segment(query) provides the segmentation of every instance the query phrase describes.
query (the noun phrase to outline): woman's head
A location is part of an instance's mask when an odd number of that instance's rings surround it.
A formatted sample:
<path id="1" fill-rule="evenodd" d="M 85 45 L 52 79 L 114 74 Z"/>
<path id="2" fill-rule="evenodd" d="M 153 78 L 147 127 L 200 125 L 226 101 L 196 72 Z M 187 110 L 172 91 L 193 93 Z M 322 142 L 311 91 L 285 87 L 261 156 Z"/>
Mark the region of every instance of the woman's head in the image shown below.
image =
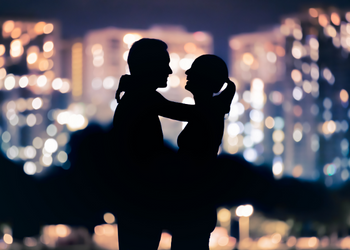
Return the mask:
<path id="1" fill-rule="evenodd" d="M 172 71 L 169 65 L 170 60 L 169 55 L 167 51 L 167 44 L 162 41 L 157 39 L 143 38 L 133 44 L 129 52 L 127 63 L 128 63 L 131 75 L 137 77 L 142 78 L 146 82 L 152 82 L 159 85 L 156 87 L 166 87 L 168 75 L 172 73 Z"/>
<path id="2" fill-rule="evenodd" d="M 220 91 L 223 85 L 228 79 L 228 70 L 225 62 L 219 57 L 214 55 L 207 54 L 196 58 L 192 65 L 190 69 L 185 72 L 187 76 L 187 83 L 185 88 L 194 94 L 194 92 L 203 91 L 207 92 L 216 93 Z"/>

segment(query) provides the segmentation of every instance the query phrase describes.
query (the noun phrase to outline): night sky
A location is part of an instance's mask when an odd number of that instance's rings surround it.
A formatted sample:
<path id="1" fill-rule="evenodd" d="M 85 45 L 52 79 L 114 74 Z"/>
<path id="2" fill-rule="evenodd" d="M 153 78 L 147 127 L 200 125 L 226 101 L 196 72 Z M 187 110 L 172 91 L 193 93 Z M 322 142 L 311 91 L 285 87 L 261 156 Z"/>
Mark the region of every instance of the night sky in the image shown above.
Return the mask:
<path id="1" fill-rule="evenodd" d="M 62 38 L 72 38 L 82 36 L 90 29 L 97 29 L 112 26 L 123 28 L 142 29 L 147 29 L 154 24 L 177 25 L 184 25 L 188 31 L 209 31 L 214 37 L 214 53 L 220 56 L 227 61 L 228 39 L 231 35 L 255 31 L 260 28 L 267 27 L 279 23 L 281 16 L 296 13 L 304 8 L 324 6 L 332 6 L 343 9 L 350 9 L 350 1 L 346 0 L 295 0 L 291 1 L 271 0 L 246 0 L 242 1 L 232 0 L 111 0 L 38 0 L 33 1 L 23 0 L 1 0 L 0 5 L 0 17 L 7 18 L 26 17 L 30 18 L 57 19 L 62 22 Z"/>

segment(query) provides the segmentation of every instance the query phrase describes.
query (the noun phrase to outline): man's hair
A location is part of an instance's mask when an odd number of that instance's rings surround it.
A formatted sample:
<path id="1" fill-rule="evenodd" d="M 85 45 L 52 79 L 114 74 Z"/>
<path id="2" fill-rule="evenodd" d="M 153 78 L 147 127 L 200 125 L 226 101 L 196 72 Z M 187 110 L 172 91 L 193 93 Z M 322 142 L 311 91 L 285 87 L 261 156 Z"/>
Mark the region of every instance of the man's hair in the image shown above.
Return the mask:
<path id="1" fill-rule="evenodd" d="M 156 61 L 158 57 L 157 55 L 164 53 L 168 47 L 166 43 L 160 40 L 156 39 L 146 38 L 142 38 L 134 43 L 131 48 L 128 55 L 127 61 L 131 74 L 138 72 L 146 71 L 152 64 L 152 63 Z"/>

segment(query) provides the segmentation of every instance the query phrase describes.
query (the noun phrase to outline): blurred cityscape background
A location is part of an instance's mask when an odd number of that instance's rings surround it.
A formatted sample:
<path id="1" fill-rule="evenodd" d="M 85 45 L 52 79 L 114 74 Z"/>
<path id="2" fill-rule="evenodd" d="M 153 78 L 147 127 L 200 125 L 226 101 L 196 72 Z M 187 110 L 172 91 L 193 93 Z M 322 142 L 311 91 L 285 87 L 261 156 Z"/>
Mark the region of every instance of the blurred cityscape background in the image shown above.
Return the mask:
<path id="1" fill-rule="evenodd" d="M 147 28 L 137 24 L 137 18 L 130 15 L 130 28 L 111 24 L 78 19 L 69 24 L 58 17 L 53 18 L 30 15 L 23 10 L 16 12 L 14 6 L 0 11 L 0 119 L 1 169 L 8 168 L 10 162 L 26 176 L 31 176 L 33 181 L 49 178 L 58 169 L 69 172 L 74 166 L 74 150 L 69 140 L 79 131 L 84 131 L 90 126 L 97 126 L 106 131 L 110 129 L 114 111 L 118 105 L 114 97 L 120 76 L 129 73 L 126 61 L 130 47 L 136 41 L 144 37 L 158 38 L 167 43 L 173 74 L 169 76 L 167 88 L 157 90 L 170 100 L 193 104 L 192 95 L 184 89 L 186 78 L 185 72 L 197 56 L 208 53 L 216 53 L 228 63 L 231 80 L 237 85 L 237 92 L 231 105 L 231 111 L 227 117 L 223 141 L 220 150 L 221 155 L 242 156 L 247 164 L 271 172 L 275 180 L 293 179 L 323 188 L 318 192 L 334 192 L 347 189 L 350 173 L 349 145 L 350 37 L 350 5 L 344 8 L 316 4 L 312 6 L 301 7 L 294 13 L 282 12 L 277 21 L 257 24 L 254 31 L 245 32 L 244 23 L 233 24 L 240 27 L 227 38 L 225 45 L 222 39 L 216 39 L 213 28 L 192 31 L 182 22 L 160 22 Z M 218 209 L 218 226 L 212 234 L 210 249 L 336 249 L 350 249 L 350 224 L 349 201 L 340 203 L 344 210 L 342 226 L 331 222 L 323 224 L 307 218 L 297 220 L 291 216 L 282 220 L 275 212 L 267 214 L 244 203 Z M 0 219 L 0 249 L 59 247 L 77 244 L 81 246 L 94 244 L 97 248 L 117 249 L 117 230 L 114 214 L 107 212 L 103 214 L 104 224 L 95 225 L 91 236 L 87 229 L 62 224 L 54 225 L 43 225 L 39 235 L 29 235 L 17 241 L 13 236 L 14 227 L 4 214 Z M 185 124 L 161 118 L 164 136 L 170 146 L 176 148 L 177 137 Z M 164 231 L 159 249 L 169 249 L 171 236 Z M 89 16 L 96 20 L 100 16 Z M 79 29 L 78 22 L 84 22 Z M 260 19 L 252 15 L 252 20 Z M 12 189 L 3 185 L 2 189 Z M 65 20 L 64 12 L 61 18 Z"/>

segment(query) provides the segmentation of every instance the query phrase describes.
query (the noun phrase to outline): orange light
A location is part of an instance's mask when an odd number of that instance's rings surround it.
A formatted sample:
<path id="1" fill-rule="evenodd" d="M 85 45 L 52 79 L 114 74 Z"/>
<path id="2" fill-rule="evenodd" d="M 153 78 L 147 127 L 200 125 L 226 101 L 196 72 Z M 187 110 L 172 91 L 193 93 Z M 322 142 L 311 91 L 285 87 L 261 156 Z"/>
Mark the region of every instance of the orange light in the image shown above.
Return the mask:
<path id="1" fill-rule="evenodd" d="M 244 53 L 243 56 L 243 62 L 248 65 L 252 65 L 254 61 L 254 58 L 252 54 L 250 53 Z"/>
<path id="2" fill-rule="evenodd" d="M 14 21 L 10 20 L 9 20 L 5 22 L 4 22 L 2 27 L 4 32 L 9 33 L 13 30 L 15 26 Z"/>
<path id="3" fill-rule="evenodd" d="M 333 24 L 339 26 L 341 21 L 341 20 L 338 14 L 334 12 L 334 13 L 331 14 L 331 20 Z"/>
<path id="4" fill-rule="evenodd" d="M 35 30 L 36 34 L 40 35 L 43 34 L 44 31 L 43 30 L 46 24 L 45 22 L 38 22 L 34 27 L 34 32 Z"/>
<path id="5" fill-rule="evenodd" d="M 281 57 L 285 56 L 285 49 L 284 48 L 280 46 L 276 46 L 276 54 L 280 57 Z"/>
<path id="6" fill-rule="evenodd" d="M 314 18 L 316 18 L 318 15 L 318 11 L 314 8 L 310 8 L 309 11 L 310 16 Z"/>
<path id="7" fill-rule="evenodd" d="M 5 61 L 4 57 L 0 57 L 0 68 L 4 66 L 5 62 Z"/>
<path id="8" fill-rule="evenodd" d="M 293 112 L 295 116 L 300 117 L 301 116 L 303 112 L 302 108 L 298 105 L 297 105 L 293 107 Z"/>
<path id="9" fill-rule="evenodd" d="M 21 33 L 22 33 L 21 28 L 17 27 L 18 28 L 13 29 L 11 33 L 11 38 L 15 39 L 19 37 L 20 37 Z"/>
<path id="10" fill-rule="evenodd" d="M 236 40 L 237 39 L 232 39 L 232 41 L 231 39 L 229 43 L 230 47 L 234 50 L 237 50 L 241 48 L 241 44 L 240 41 Z"/>
<path id="11" fill-rule="evenodd" d="M 334 121 L 331 120 L 329 121 L 327 126 L 329 131 L 332 133 L 334 133 L 336 129 L 336 125 Z"/>
<path id="12" fill-rule="evenodd" d="M 329 134 L 330 133 L 328 129 L 328 124 L 327 120 L 324 124 L 323 122 L 322 128 L 322 132 L 325 134 Z"/>
<path id="13" fill-rule="evenodd" d="M 273 51 L 274 49 L 274 45 L 270 42 L 266 42 L 264 45 L 265 50 L 268 51 Z"/>
<path id="14" fill-rule="evenodd" d="M 340 97 L 341 101 L 345 103 L 346 102 L 348 101 L 349 97 L 349 95 L 347 91 L 343 89 L 340 91 Z"/>
<path id="15" fill-rule="evenodd" d="M 44 71 L 48 69 L 49 68 L 49 64 L 48 60 L 44 59 L 39 62 L 39 66 L 38 66 L 40 71 Z"/>
<path id="16" fill-rule="evenodd" d="M 302 79 L 302 75 L 300 71 L 296 69 L 295 69 L 291 72 L 291 76 L 294 82 L 300 82 Z"/>
<path id="17" fill-rule="evenodd" d="M 318 18 L 319 23 L 322 27 L 326 27 L 329 23 L 329 22 L 328 18 L 326 14 L 320 14 L 319 16 L 319 20 Z"/>
<path id="18" fill-rule="evenodd" d="M 30 41 L 30 36 L 29 35 L 25 33 L 26 34 L 22 34 L 20 38 L 19 38 L 23 45 L 23 46 L 27 45 Z"/>
<path id="19" fill-rule="evenodd" d="M 0 56 L 2 56 L 5 52 L 6 50 L 4 45 L 0 44 Z"/>
<path id="20" fill-rule="evenodd" d="M 196 52 L 197 48 L 197 46 L 193 43 L 186 43 L 184 46 L 184 50 L 188 53 L 192 53 L 192 54 Z"/>
<path id="21" fill-rule="evenodd" d="M 300 165 L 296 165 L 298 166 L 295 166 L 292 172 L 293 177 L 297 178 L 300 177 L 303 172 L 303 167 Z"/>

